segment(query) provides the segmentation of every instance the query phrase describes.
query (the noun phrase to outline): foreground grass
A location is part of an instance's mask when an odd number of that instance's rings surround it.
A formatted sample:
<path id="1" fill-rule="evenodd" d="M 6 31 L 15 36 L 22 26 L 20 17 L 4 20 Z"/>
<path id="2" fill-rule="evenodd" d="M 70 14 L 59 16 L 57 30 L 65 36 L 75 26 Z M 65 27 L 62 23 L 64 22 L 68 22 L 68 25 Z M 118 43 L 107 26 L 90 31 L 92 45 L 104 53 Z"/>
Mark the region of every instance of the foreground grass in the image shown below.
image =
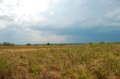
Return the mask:
<path id="1" fill-rule="evenodd" d="M 0 79 L 120 79 L 120 45 L 118 44 L 95 44 L 91 45 L 76 45 L 56 46 L 22 46 L 4 47 L 0 47 Z"/>

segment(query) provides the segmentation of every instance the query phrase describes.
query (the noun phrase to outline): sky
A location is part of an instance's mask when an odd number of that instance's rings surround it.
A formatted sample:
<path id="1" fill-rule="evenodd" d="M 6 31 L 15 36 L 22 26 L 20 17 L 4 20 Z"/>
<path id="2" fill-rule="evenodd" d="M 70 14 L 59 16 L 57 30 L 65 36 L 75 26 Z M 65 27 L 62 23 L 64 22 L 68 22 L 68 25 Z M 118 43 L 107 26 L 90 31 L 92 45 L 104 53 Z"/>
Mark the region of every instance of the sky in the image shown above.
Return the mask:
<path id="1" fill-rule="evenodd" d="M 102 41 L 107 42 L 120 42 L 120 0 L 0 0 L 0 42 L 11 42 L 19 44 L 28 43 L 48 43 L 46 42 L 55 43 L 81 43 L 98 42 Z"/>

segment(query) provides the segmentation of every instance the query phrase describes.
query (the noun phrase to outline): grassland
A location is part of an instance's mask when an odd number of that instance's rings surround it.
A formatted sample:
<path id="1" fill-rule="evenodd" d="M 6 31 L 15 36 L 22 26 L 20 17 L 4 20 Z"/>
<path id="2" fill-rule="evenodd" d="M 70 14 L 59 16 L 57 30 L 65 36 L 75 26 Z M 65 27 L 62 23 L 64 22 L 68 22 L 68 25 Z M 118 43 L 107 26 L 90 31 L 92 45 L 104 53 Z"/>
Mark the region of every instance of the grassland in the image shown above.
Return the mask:
<path id="1" fill-rule="evenodd" d="M 0 79 L 120 79 L 120 44 L 90 44 L 86 45 L 65 45 L 59 46 L 55 45 L 45 46 L 1 46 L 0 49 Z"/>

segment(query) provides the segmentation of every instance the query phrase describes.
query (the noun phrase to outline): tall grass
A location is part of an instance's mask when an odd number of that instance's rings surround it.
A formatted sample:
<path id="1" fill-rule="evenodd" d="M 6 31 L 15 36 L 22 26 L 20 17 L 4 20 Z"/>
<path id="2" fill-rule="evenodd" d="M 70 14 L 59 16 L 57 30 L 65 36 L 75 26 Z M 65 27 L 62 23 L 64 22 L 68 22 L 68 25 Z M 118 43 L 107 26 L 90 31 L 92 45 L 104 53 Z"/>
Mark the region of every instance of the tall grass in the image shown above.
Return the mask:
<path id="1" fill-rule="evenodd" d="M 91 44 L 87 45 L 76 45 L 56 46 L 40 46 L 34 47 L 36 46 L 24 47 L 9 47 L 3 49 L 1 47 L 0 50 L 2 52 L 0 55 L 0 79 L 120 79 L 120 46 L 118 43 L 117 45 L 113 44 Z"/>

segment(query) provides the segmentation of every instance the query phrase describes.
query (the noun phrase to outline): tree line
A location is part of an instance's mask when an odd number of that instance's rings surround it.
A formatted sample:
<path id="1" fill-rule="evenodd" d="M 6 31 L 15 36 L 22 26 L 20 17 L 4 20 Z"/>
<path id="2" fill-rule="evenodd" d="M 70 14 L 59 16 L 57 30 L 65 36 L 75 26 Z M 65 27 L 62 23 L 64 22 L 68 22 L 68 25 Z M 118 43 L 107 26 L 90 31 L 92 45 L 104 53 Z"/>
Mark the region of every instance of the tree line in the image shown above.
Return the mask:
<path id="1" fill-rule="evenodd" d="M 4 42 L 2 43 L 0 43 L 0 46 L 14 46 L 15 44 L 16 43 Z"/>
<path id="2" fill-rule="evenodd" d="M 4 43 L 0 43 L 0 46 L 16 46 L 18 44 L 7 42 L 2 42 Z M 33 46 L 46 45 L 53 45 L 51 43 L 41 44 L 37 44 L 25 43 L 27 44 L 22 44 L 28 46 Z M 88 44 L 92 45 L 93 44 L 104 44 L 106 43 L 102 41 L 98 43 L 91 43 L 93 42 L 89 43 L 81 43 L 84 44 Z M 109 44 L 120 44 L 120 42 L 112 42 Z M 60 43 L 59 45 L 61 45 Z M 69 44 L 69 43 L 68 42 L 68 44 Z M 77 43 L 76 42 L 76 44 L 77 44 Z M 78 44 L 79 44 L 79 43 L 78 42 Z"/>
<path id="3" fill-rule="evenodd" d="M 4 43 L 0 43 L 0 46 L 17 46 L 18 44 L 7 42 L 2 42 Z M 40 45 L 42 44 L 35 44 L 28 43 L 24 44 L 21 45 L 31 46 L 35 46 Z M 50 43 L 46 43 L 45 45 L 50 45 Z"/>

